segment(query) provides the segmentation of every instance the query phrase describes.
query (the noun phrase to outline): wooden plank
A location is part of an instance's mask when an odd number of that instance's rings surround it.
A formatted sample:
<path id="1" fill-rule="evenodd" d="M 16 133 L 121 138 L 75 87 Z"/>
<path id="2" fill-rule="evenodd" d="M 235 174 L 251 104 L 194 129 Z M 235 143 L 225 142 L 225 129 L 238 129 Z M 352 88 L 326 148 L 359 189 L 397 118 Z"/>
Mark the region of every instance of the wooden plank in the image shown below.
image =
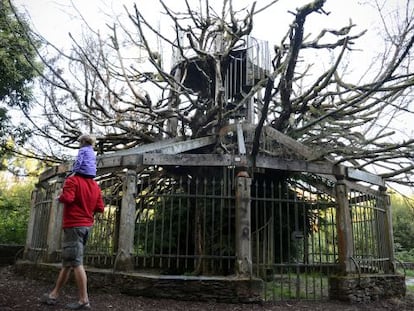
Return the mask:
<path id="1" fill-rule="evenodd" d="M 251 166 L 253 161 L 250 157 L 235 155 L 202 154 L 185 154 L 171 155 L 161 154 L 147 153 L 143 155 L 142 165 L 149 165 L 190 166 L 234 166 L 238 167 Z M 325 174 L 332 174 L 333 170 L 333 166 L 324 162 L 320 162 L 310 163 L 304 160 L 286 160 L 274 158 L 266 156 L 258 156 L 256 160 L 256 167 L 281 170 L 287 170 L 301 172 L 307 172 Z"/>
<path id="2" fill-rule="evenodd" d="M 245 155 L 246 153 L 245 141 L 241 124 L 239 123 L 237 123 L 237 136 L 238 146 L 239 154 L 241 155 Z"/>
<path id="3" fill-rule="evenodd" d="M 138 155 L 129 155 L 123 156 L 121 162 L 123 167 L 134 169 L 138 166 L 141 165 L 142 165 L 142 161 L 143 157 L 141 154 L 136 154 Z"/>
<path id="4" fill-rule="evenodd" d="M 335 167 L 331 164 L 326 162 L 308 162 L 305 160 L 288 160 L 258 155 L 256 159 L 256 167 L 274 169 L 290 171 L 301 172 L 307 172 L 319 174 L 328 174 L 332 175 Z"/>
<path id="5" fill-rule="evenodd" d="M 180 141 L 177 137 L 172 139 L 168 139 L 159 141 L 152 143 L 147 144 L 124 150 L 115 151 L 115 152 L 104 155 L 105 156 L 118 156 L 136 154 L 140 154 L 148 152 L 153 152 L 157 150 L 161 149 L 176 143 Z"/>
<path id="6" fill-rule="evenodd" d="M 170 139 L 149 144 L 136 147 L 130 149 L 117 151 L 112 153 L 103 155 L 102 157 L 126 156 L 154 152 L 154 153 L 175 154 L 180 153 L 196 149 L 210 145 L 216 142 L 216 136 L 207 136 L 205 137 L 187 140 Z"/>
<path id="7" fill-rule="evenodd" d="M 197 149 L 216 143 L 216 137 L 214 136 L 209 136 L 205 137 L 177 142 L 168 146 L 159 149 L 158 152 L 165 154 L 176 154 L 186 152 L 188 151 Z"/>
<path id="8" fill-rule="evenodd" d="M 319 155 L 311 149 L 307 147 L 288 136 L 270 127 L 265 127 L 265 134 L 274 139 L 288 148 L 294 151 L 303 156 L 308 160 L 311 160 L 320 158 L 320 155 Z M 340 165 L 336 165 L 340 171 L 346 171 L 345 176 L 351 180 L 356 180 L 366 182 L 374 185 L 383 186 L 385 185 L 384 180 L 380 177 L 374 174 L 362 171 L 357 169 L 347 167 Z M 333 164 L 334 161 L 324 157 L 324 161 Z M 333 172 L 331 174 L 335 175 L 337 173 Z"/>
<path id="9" fill-rule="evenodd" d="M 383 186 L 385 186 L 384 180 L 381 177 L 368 172 L 363 171 L 358 169 L 350 168 L 351 167 L 347 168 L 347 177 L 350 179 L 358 180 L 362 181 L 376 185 Z"/>
<path id="10" fill-rule="evenodd" d="M 54 177 L 57 175 L 62 175 L 66 173 L 70 170 L 72 165 L 68 163 L 64 163 L 57 166 L 55 166 L 41 173 L 39 177 L 39 182 L 42 182 L 46 180 Z"/>
<path id="11" fill-rule="evenodd" d="M 129 155 L 117 155 L 105 156 L 101 156 L 97 158 L 97 169 L 100 170 L 106 168 L 117 167 L 130 168 L 134 168 L 142 164 L 142 155 L 138 154 L 133 154 Z"/>
<path id="12" fill-rule="evenodd" d="M 304 157 L 309 160 L 318 159 L 319 155 L 316 153 L 310 148 L 304 145 L 292 138 L 284 134 L 277 130 L 270 127 L 265 127 L 264 130 L 265 134 L 270 137 L 274 139 L 279 143 L 283 145 L 289 149 Z"/>
<path id="13" fill-rule="evenodd" d="M 143 155 L 143 165 L 158 165 L 181 166 L 227 166 L 232 165 L 234 161 L 233 156 L 229 155 L 207 154 L 179 154 L 175 155 L 167 154 L 147 153 Z"/>
<path id="14" fill-rule="evenodd" d="M 112 167 L 120 166 L 122 162 L 122 156 L 120 155 L 111 155 L 109 156 L 101 156 L 97 158 L 97 169 Z"/>

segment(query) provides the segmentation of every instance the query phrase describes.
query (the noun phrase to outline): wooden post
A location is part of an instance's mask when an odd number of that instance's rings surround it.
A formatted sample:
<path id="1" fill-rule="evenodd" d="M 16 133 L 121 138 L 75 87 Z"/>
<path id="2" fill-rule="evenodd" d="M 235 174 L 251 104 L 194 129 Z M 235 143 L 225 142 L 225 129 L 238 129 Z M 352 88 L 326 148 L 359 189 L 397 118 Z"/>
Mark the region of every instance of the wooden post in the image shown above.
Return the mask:
<path id="1" fill-rule="evenodd" d="M 30 212 L 28 223 L 26 241 L 23 257 L 24 259 L 28 259 L 30 257 L 30 253 L 33 245 L 32 246 L 33 241 L 34 227 L 36 211 L 36 203 L 39 191 L 37 187 L 32 191 L 31 195 Z"/>
<path id="2" fill-rule="evenodd" d="M 341 267 L 342 273 L 347 274 L 353 273 L 356 269 L 355 264 L 352 259 L 354 246 L 353 243 L 352 227 L 350 211 L 348 197 L 348 190 L 346 185 L 343 180 L 338 180 L 335 186 L 337 206 L 336 217 L 336 221 L 338 240 L 338 251 L 339 263 Z"/>
<path id="3" fill-rule="evenodd" d="M 120 215 L 118 250 L 115 263 L 115 269 L 124 271 L 133 269 L 133 265 L 132 256 L 134 243 L 135 221 L 136 195 L 136 190 L 137 176 L 135 170 L 128 170 L 126 173 L 125 180 L 123 186 L 123 192 Z"/>
<path id="4" fill-rule="evenodd" d="M 246 171 L 239 172 L 236 178 L 236 225 L 235 223 L 236 230 L 236 275 L 243 276 L 252 277 L 252 261 L 251 238 L 251 209 L 250 205 L 251 201 L 251 179 Z"/>
<path id="5" fill-rule="evenodd" d="M 388 265 L 385 266 L 385 273 L 395 273 L 396 269 L 395 263 L 394 244 L 393 236 L 392 213 L 390 201 L 390 196 L 386 192 L 386 187 L 381 187 L 380 190 L 380 197 L 381 195 L 380 201 L 382 204 L 382 208 L 385 208 L 386 213 L 384 221 L 385 247 L 385 252 L 382 256 L 389 258 Z"/>
<path id="6" fill-rule="evenodd" d="M 51 200 L 50 208 L 49 213 L 49 220 L 47 236 L 47 255 L 46 262 L 54 262 L 56 259 L 57 250 L 61 247 L 62 220 L 63 214 L 63 207 L 61 203 L 57 199 L 62 187 L 63 180 L 60 177 L 55 184 L 50 186 L 55 188 L 51 193 L 52 198 L 46 198 Z"/>

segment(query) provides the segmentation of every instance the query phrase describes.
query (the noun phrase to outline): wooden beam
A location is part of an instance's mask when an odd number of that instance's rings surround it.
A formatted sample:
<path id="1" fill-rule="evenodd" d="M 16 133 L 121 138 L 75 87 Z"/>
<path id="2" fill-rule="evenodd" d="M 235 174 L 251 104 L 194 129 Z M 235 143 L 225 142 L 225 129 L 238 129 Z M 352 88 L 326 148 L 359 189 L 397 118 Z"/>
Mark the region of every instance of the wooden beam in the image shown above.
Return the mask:
<path id="1" fill-rule="evenodd" d="M 312 161 L 322 157 L 317 153 L 310 148 L 306 146 L 286 135 L 270 127 L 265 127 L 265 134 L 274 139 L 281 144 L 306 158 L 307 160 Z M 371 173 L 356 169 L 339 165 L 335 165 L 339 170 L 345 172 L 345 177 L 349 179 L 355 181 L 361 181 L 380 186 L 385 186 L 384 180 L 380 177 Z M 334 161 L 326 157 L 323 157 L 323 160 L 334 165 Z M 334 171 L 332 174 L 336 175 Z"/>
<path id="2" fill-rule="evenodd" d="M 321 174 L 333 174 L 334 170 L 334 166 L 332 164 L 325 162 L 308 162 L 304 160 L 288 160 L 265 156 L 258 155 L 256 159 L 256 167 L 263 168 L 283 170 L 289 171 L 302 172 L 307 172 Z"/>
<path id="3" fill-rule="evenodd" d="M 68 163 L 64 163 L 57 166 L 55 166 L 41 173 L 39 177 L 39 182 L 41 182 L 54 177 L 57 175 L 63 175 L 69 171 L 71 167 L 72 166 Z"/>
<path id="4" fill-rule="evenodd" d="M 385 186 L 384 180 L 381 177 L 368 172 L 348 167 L 347 170 L 347 174 L 346 176 L 350 179 L 362 181 L 373 184 L 381 186 Z"/>
<path id="5" fill-rule="evenodd" d="M 234 156 L 230 155 L 208 154 L 179 154 L 175 155 L 167 154 L 149 153 L 143 154 L 143 165 L 150 165 L 183 166 L 229 166 L 234 164 Z"/>
<path id="6" fill-rule="evenodd" d="M 126 150 L 122 150 L 100 156 L 103 158 L 107 157 L 120 156 L 133 155 L 154 152 L 154 153 L 175 154 L 185 152 L 207 146 L 216 143 L 216 136 L 207 136 L 199 138 L 187 140 L 171 139 L 157 142 L 140 146 Z"/>
<path id="7" fill-rule="evenodd" d="M 107 168 L 118 167 L 129 168 L 133 169 L 140 165 L 142 165 L 142 154 L 134 154 L 136 155 L 130 154 L 132 155 L 117 155 L 105 156 L 101 156 L 97 158 L 97 170 L 99 170 Z"/>
<path id="8" fill-rule="evenodd" d="M 264 128 L 264 133 L 289 149 L 302 156 L 309 160 L 311 160 L 318 159 L 320 156 L 310 148 L 306 146 L 292 138 L 284 134 L 277 130 L 267 126 L 267 127 Z"/>
<path id="9" fill-rule="evenodd" d="M 142 165 L 147 165 L 188 166 L 230 166 L 243 167 L 252 165 L 252 160 L 249 156 L 208 154 L 183 154 L 173 155 L 153 153 L 147 153 L 143 155 Z M 262 168 L 300 172 L 307 172 L 321 174 L 333 174 L 335 168 L 331 164 L 324 162 L 308 162 L 304 160 L 287 160 L 259 155 L 256 159 L 256 167 Z"/>
<path id="10" fill-rule="evenodd" d="M 181 140 L 177 138 L 172 138 L 174 139 L 167 139 L 143 145 L 128 149 L 116 151 L 111 153 L 107 153 L 102 157 L 109 156 L 119 156 L 135 154 L 141 154 L 147 152 L 153 152 L 172 145 L 179 142 L 183 140 Z"/>
<path id="11" fill-rule="evenodd" d="M 241 155 L 245 155 L 246 153 L 245 141 L 241 124 L 239 123 L 237 123 L 237 136 L 238 146 L 239 154 Z"/>

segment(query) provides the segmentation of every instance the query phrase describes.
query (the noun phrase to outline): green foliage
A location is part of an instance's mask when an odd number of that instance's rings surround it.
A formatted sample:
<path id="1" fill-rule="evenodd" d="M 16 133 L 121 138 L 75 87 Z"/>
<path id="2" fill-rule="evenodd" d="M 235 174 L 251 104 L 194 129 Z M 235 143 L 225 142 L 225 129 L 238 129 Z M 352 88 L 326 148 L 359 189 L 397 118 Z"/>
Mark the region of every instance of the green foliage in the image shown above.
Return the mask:
<path id="1" fill-rule="evenodd" d="M 38 74 L 37 73 L 35 58 L 36 58 L 36 42 L 30 36 L 30 30 L 28 25 L 21 16 L 17 19 L 11 7 L 8 0 L 0 0 L 0 31 L 0 101 L 4 101 L 10 105 L 17 105 L 22 108 L 26 108 L 30 101 L 31 95 L 31 83 Z"/>
<path id="2" fill-rule="evenodd" d="M 275 279 L 269 281 L 264 284 L 265 288 L 264 295 L 265 293 L 265 300 L 270 301 L 274 301 L 284 299 L 321 299 L 328 296 L 328 277 L 313 273 L 302 273 L 298 274 L 289 272 L 282 275 L 278 275 Z"/>
<path id="3" fill-rule="evenodd" d="M 414 276 L 414 270 L 409 269 L 405 269 L 407 270 L 401 272 L 405 273 L 406 277 L 408 277 L 413 278 Z"/>
<path id="4" fill-rule="evenodd" d="M 11 149 L 10 143 L 22 145 L 31 132 L 22 124 L 17 126 L 11 124 L 7 107 L 17 107 L 25 111 L 28 110 L 32 95 L 32 88 L 34 79 L 38 76 L 41 68 L 40 64 L 36 59 L 36 51 L 40 44 L 31 35 L 28 23 L 20 16 L 16 17 L 12 8 L 8 0 L 0 0 L 0 160 Z"/>
<path id="5" fill-rule="evenodd" d="M 414 211 L 410 204 L 410 201 L 398 195 L 392 195 L 391 201 L 392 203 L 393 225 L 394 237 L 395 248 L 399 256 L 403 256 L 404 258 L 411 257 L 411 260 L 403 260 L 404 261 L 414 261 Z"/>
<path id="6" fill-rule="evenodd" d="M 414 262 L 414 249 L 409 249 L 411 250 L 397 250 L 395 254 L 396 257 L 399 261 L 404 262 Z"/>
<path id="7" fill-rule="evenodd" d="M 0 181 L 0 244 L 25 244 L 27 227 L 30 211 L 30 206 L 31 192 L 34 186 L 33 182 L 14 182 L 10 183 L 10 178 Z"/>

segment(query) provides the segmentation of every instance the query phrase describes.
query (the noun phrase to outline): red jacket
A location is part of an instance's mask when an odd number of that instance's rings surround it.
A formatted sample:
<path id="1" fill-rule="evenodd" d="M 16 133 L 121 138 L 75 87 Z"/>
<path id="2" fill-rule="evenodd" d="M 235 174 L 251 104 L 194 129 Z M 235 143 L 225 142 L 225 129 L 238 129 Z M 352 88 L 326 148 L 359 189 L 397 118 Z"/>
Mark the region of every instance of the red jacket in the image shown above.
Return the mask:
<path id="1" fill-rule="evenodd" d="M 67 178 L 63 186 L 62 192 L 58 199 L 62 203 L 64 204 L 63 217 L 63 223 L 62 227 L 66 228 L 88 226 L 92 226 L 94 222 L 94 213 L 102 213 L 104 210 L 104 204 L 100 187 L 95 180 L 74 175 Z"/>

